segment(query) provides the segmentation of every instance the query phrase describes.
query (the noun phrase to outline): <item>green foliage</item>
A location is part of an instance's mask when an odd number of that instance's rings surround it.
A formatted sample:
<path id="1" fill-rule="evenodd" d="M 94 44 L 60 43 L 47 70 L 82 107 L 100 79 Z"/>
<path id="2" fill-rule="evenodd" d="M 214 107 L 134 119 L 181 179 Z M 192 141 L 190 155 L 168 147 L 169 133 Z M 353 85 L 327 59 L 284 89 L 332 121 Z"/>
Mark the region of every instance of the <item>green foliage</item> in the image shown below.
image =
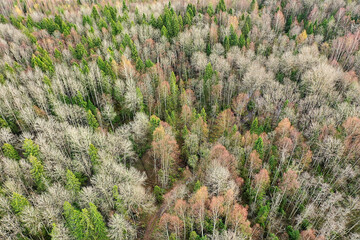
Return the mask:
<path id="1" fill-rule="evenodd" d="M 257 1 L 256 0 L 252 0 L 250 7 L 251 11 L 254 11 L 256 6 L 257 6 Z"/>
<path id="2" fill-rule="evenodd" d="M 225 36 L 223 45 L 224 45 L 225 52 L 227 53 L 229 51 L 230 47 L 230 41 L 228 36 Z"/>
<path id="3" fill-rule="evenodd" d="M 141 72 L 145 67 L 145 66 L 141 58 L 139 56 L 136 61 L 136 69 Z"/>
<path id="4" fill-rule="evenodd" d="M 83 59 L 84 56 L 87 56 L 87 52 L 84 46 L 82 45 L 84 44 L 79 43 L 77 44 L 76 45 L 75 49 L 73 49 L 73 54 L 75 58 L 79 60 Z"/>
<path id="5" fill-rule="evenodd" d="M 304 219 L 301 224 L 301 228 L 304 230 L 306 230 L 310 228 L 311 228 L 311 224 L 309 220 L 308 219 Z"/>
<path id="6" fill-rule="evenodd" d="M 90 202 L 89 205 L 89 209 L 83 209 L 80 211 L 74 208 L 69 202 L 65 202 L 63 206 L 64 211 L 63 213 L 68 227 L 73 237 L 78 240 L 82 240 L 91 239 L 95 240 L 100 239 L 107 239 L 107 231 L 102 215 L 98 211 L 95 205 Z"/>
<path id="7" fill-rule="evenodd" d="M 211 63 L 208 63 L 205 70 L 204 76 L 204 80 L 206 80 L 206 81 L 212 78 L 213 74 L 213 69 Z"/>
<path id="8" fill-rule="evenodd" d="M 166 26 L 162 26 L 161 31 L 161 35 L 166 37 L 167 39 L 169 36 Z"/>
<path id="9" fill-rule="evenodd" d="M 95 6 L 93 6 L 91 14 L 91 16 L 94 20 L 98 20 L 100 17 L 100 16 Z"/>
<path id="10" fill-rule="evenodd" d="M 31 156 L 38 157 L 39 153 L 39 146 L 36 144 L 30 139 L 25 138 L 22 148 L 24 151 L 24 156 L 27 157 Z"/>
<path id="11" fill-rule="evenodd" d="M 87 113 L 87 117 L 88 123 L 91 128 L 95 130 L 96 129 L 99 127 L 99 124 L 95 117 L 92 113 L 91 110 L 88 110 Z"/>
<path id="12" fill-rule="evenodd" d="M 162 203 L 164 199 L 163 196 L 165 192 L 165 189 L 162 188 L 156 185 L 154 188 L 154 192 L 155 198 L 157 202 L 158 203 Z"/>
<path id="13" fill-rule="evenodd" d="M 251 124 L 250 131 L 252 133 L 258 133 L 259 131 L 258 120 L 257 116 L 252 122 Z"/>
<path id="14" fill-rule="evenodd" d="M 194 231 L 193 231 L 190 233 L 189 240 L 199 240 L 200 238 L 198 234 Z"/>
<path id="15" fill-rule="evenodd" d="M 66 185 L 66 189 L 67 189 L 74 192 L 74 193 L 78 193 L 80 190 L 81 183 L 80 182 L 77 178 L 73 173 L 71 170 L 67 170 L 66 177 L 67 181 Z"/>
<path id="16" fill-rule="evenodd" d="M 10 126 L 8 124 L 7 121 L 0 117 L 0 128 L 5 128 Z"/>
<path id="17" fill-rule="evenodd" d="M 160 118 L 156 117 L 158 116 L 152 115 L 150 118 L 150 131 L 152 132 L 159 126 L 161 121 Z"/>
<path id="18" fill-rule="evenodd" d="M 259 154 L 261 159 L 263 159 L 264 155 L 264 145 L 263 140 L 260 136 L 255 142 L 254 146 L 254 150 L 256 150 Z"/>
<path id="19" fill-rule="evenodd" d="M 271 171 L 274 172 L 276 169 L 278 162 L 275 156 L 273 154 L 269 159 L 269 163 Z"/>
<path id="20" fill-rule="evenodd" d="M 178 106 L 178 102 L 179 90 L 176 80 L 176 78 L 174 72 L 172 72 L 169 80 L 170 86 L 171 98 L 170 96 L 169 110 L 176 110 Z"/>
<path id="21" fill-rule="evenodd" d="M 200 181 L 198 180 L 197 180 L 194 185 L 194 187 L 193 192 L 197 192 L 201 187 L 202 185 Z"/>
<path id="22" fill-rule="evenodd" d="M 0 14 L 0 23 L 4 23 L 2 24 L 8 23 L 8 20 L 3 16 L 5 15 Z"/>
<path id="23" fill-rule="evenodd" d="M 196 155 L 190 155 L 188 161 L 188 165 L 193 169 L 195 169 L 197 165 L 198 160 L 198 156 Z"/>
<path id="24" fill-rule="evenodd" d="M 31 61 L 31 65 L 33 68 L 38 67 L 44 72 L 48 72 L 52 75 L 55 71 L 54 66 L 50 57 L 47 51 L 40 47 L 38 47 L 38 52 L 37 56 L 35 55 L 33 55 Z"/>
<path id="25" fill-rule="evenodd" d="M 272 233 L 270 233 L 269 238 L 271 240 L 279 240 L 279 238 L 275 235 Z"/>
<path id="26" fill-rule="evenodd" d="M 89 151 L 88 149 L 89 153 L 90 159 L 93 166 L 98 164 L 99 163 L 98 160 L 99 158 L 98 153 L 98 149 L 92 144 L 89 145 Z"/>
<path id="27" fill-rule="evenodd" d="M 242 31 L 241 31 L 245 38 L 248 38 L 248 35 L 251 29 L 252 25 L 251 20 L 249 16 L 250 15 L 248 15 L 245 20 L 245 22 L 242 28 Z"/>
<path id="28" fill-rule="evenodd" d="M 22 195 L 15 192 L 13 192 L 10 203 L 12 209 L 16 214 L 21 213 L 26 206 L 30 206 L 30 204 L 28 200 L 23 196 Z"/>
<path id="29" fill-rule="evenodd" d="M 230 27 L 230 34 L 229 38 L 230 46 L 234 46 L 238 44 L 238 37 L 232 24 Z"/>
<path id="30" fill-rule="evenodd" d="M 31 155 L 30 155 L 28 159 L 32 166 L 30 172 L 36 184 L 38 190 L 40 190 L 40 191 L 45 189 L 45 185 L 44 181 L 45 179 L 44 172 L 44 168 L 41 162 L 35 156 Z"/>
<path id="31" fill-rule="evenodd" d="M 211 3 L 207 6 L 207 12 L 210 17 L 212 17 L 213 16 L 215 12 Z"/>
<path id="32" fill-rule="evenodd" d="M 225 2 L 224 0 L 220 0 L 217 6 L 216 7 L 216 13 L 217 13 L 221 12 L 219 11 L 226 12 L 226 7 Z"/>
<path id="33" fill-rule="evenodd" d="M 289 240 L 298 240 L 300 239 L 300 235 L 299 230 L 294 230 L 292 226 L 287 226 L 286 230 L 289 236 Z"/>
<path id="34" fill-rule="evenodd" d="M 268 204 L 261 206 L 259 210 L 258 211 L 256 220 L 257 222 L 258 223 L 259 223 L 264 229 L 266 225 L 266 221 L 268 217 L 270 210 L 270 203 L 266 203 Z"/>
<path id="35" fill-rule="evenodd" d="M 2 147 L 2 149 L 4 156 L 10 158 L 10 159 L 19 160 L 20 158 L 19 154 L 18 153 L 11 144 L 5 143 Z"/>
<path id="36" fill-rule="evenodd" d="M 55 47 L 54 53 L 54 57 L 57 59 L 61 60 L 62 58 L 62 53 L 56 48 Z"/>
<path id="37" fill-rule="evenodd" d="M 148 68 L 152 68 L 150 67 L 154 66 L 154 63 L 149 59 L 147 59 L 145 63 L 145 67 Z"/>
<path id="38" fill-rule="evenodd" d="M 96 206 L 92 203 L 90 201 L 89 206 L 90 220 L 93 226 L 93 229 L 91 235 L 91 239 L 107 239 L 107 230 L 103 217 L 99 211 L 98 211 Z"/>
<path id="39" fill-rule="evenodd" d="M 119 187 L 115 185 L 113 188 L 113 198 L 114 198 L 116 202 L 115 203 L 115 207 L 118 213 L 120 213 L 124 215 L 127 213 L 126 209 L 123 202 L 123 199 L 119 193 L 118 188 Z"/>

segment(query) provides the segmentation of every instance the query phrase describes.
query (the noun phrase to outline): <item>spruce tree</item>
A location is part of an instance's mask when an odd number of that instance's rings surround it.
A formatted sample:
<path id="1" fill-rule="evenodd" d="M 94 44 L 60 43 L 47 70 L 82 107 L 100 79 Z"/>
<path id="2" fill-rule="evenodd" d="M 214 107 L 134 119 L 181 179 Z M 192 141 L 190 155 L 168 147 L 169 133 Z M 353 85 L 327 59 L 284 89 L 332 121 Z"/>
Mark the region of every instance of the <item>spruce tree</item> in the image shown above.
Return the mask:
<path id="1" fill-rule="evenodd" d="M 13 192 L 10 202 L 11 207 L 14 212 L 17 213 L 21 213 L 22 211 L 25 207 L 30 205 L 29 201 L 23 196 L 22 195 L 15 192 Z"/>
<path id="2" fill-rule="evenodd" d="M 264 145 L 263 140 L 260 136 L 255 142 L 254 146 L 254 150 L 256 150 L 259 154 L 261 159 L 263 158 L 264 152 Z"/>
<path id="3" fill-rule="evenodd" d="M 104 240 L 108 239 L 107 236 L 107 230 L 103 217 L 99 211 L 98 211 L 96 206 L 92 203 L 90 201 L 89 206 L 90 220 L 93 227 L 91 237 L 91 239 L 100 239 Z"/>
<path id="4" fill-rule="evenodd" d="M 67 189 L 75 193 L 78 193 L 80 190 L 81 183 L 80 182 L 76 176 L 75 176 L 71 170 L 67 170 L 66 177 L 67 181 L 66 185 L 66 189 Z"/>
<path id="5" fill-rule="evenodd" d="M 31 155 L 35 157 L 37 157 L 39 153 L 39 146 L 34 143 L 31 139 L 27 139 L 27 137 L 24 141 L 22 148 L 23 148 L 24 152 L 25 153 L 23 153 L 25 157 L 29 157 Z"/>
<path id="6" fill-rule="evenodd" d="M 43 190 L 45 189 L 45 185 L 44 181 L 45 179 L 44 172 L 44 168 L 41 162 L 34 156 L 30 155 L 29 158 L 29 162 L 31 163 L 32 167 L 30 171 L 31 174 L 38 189 L 39 190 Z"/>
<path id="7" fill-rule="evenodd" d="M 93 166 L 98 164 L 98 149 L 92 144 L 90 144 L 89 147 L 89 154 L 91 162 Z"/>
<path id="8" fill-rule="evenodd" d="M 226 12 L 226 6 L 224 0 L 220 0 L 217 6 L 216 7 L 216 13 L 217 13 L 221 12 L 219 11 Z"/>
<path id="9" fill-rule="evenodd" d="M 2 146 L 2 150 L 3 152 L 5 157 L 7 157 L 11 159 L 18 160 L 20 159 L 20 157 L 18 153 L 11 144 L 6 143 Z"/>
<path id="10" fill-rule="evenodd" d="M 251 125 L 250 132 L 253 133 L 258 133 L 259 128 L 258 123 L 258 121 L 257 116 L 253 121 Z"/>
<path id="11" fill-rule="evenodd" d="M 92 113 L 91 110 L 88 110 L 87 113 L 87 117 L 89 126 L 93 129 L 94 129 L 94 130 L 98 128 L 99 126 L 98 122 L 95 117 Z"/>
<path id="12" fill-rule="evenodd" d="M 230 27 L 230 37 L 229 35 L 230 46 L 234 46 L 238 44 L 238 37 L 232 24 Z"/>

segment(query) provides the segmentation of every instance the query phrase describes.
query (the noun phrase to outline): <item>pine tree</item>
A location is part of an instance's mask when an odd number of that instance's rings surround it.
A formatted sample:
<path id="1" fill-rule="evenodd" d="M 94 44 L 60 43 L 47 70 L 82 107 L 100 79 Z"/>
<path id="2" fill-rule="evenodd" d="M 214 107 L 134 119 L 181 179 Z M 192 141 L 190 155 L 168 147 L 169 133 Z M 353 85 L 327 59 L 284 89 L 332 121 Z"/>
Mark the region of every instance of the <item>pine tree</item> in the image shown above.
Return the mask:
<path id="1" fill-rule="evenodd" d="M 2 147 L 3 152 L 5 157 L 7 157 L 11 159 L 18 160 L 20 159 L 20 157 L 18 153 L 11 144 L 5 143 Z"/>

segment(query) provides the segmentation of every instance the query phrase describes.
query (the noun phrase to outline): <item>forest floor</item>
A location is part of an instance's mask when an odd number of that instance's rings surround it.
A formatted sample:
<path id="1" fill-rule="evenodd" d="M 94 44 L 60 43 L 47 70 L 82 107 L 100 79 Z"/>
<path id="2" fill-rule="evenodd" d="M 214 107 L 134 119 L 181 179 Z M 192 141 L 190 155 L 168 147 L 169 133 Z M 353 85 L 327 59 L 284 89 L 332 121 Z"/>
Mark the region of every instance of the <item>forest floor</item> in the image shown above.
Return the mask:
<path id="1" fill-rule="evenodd" d="M 171 204 L 171 202 L 176 197 L 177 191 L 181 185 L 186 184 L 189 179 L 191 175 L 190 171 L 186 170 L 185 171 L 180 181 L 177 181 L 175 185 L 174 185 L 167 191 L 166 195 L 167 195 L 164 201 L 161 205 L 157 207 L 157 211 L 153 214 L 144 219 L 144 229 L 146 225 L 145 231 L 142 236 L 138 236 L 138 239 L 149 240 L 155 239 L 153 233 L 156 227 L 157 223 L 168 208 Z M 152 192 L 157 182 L 156 179 L 156 174 L 154 173 L 153 166 L 152 158 L 149 151 L 144 154 L 144 155 L 139 162 L 135 167 L 140 171 L 146 173 L 147 177 L 146 184 L 146 188 Z"/>

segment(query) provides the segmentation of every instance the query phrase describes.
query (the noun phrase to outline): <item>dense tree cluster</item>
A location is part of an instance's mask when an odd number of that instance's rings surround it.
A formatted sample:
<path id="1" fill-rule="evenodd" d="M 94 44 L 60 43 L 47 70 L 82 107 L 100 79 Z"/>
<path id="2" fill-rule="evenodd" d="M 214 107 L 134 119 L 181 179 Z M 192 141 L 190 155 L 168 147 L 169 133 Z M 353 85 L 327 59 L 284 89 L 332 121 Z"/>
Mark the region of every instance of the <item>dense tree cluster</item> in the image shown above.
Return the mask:
<path id="1" fill-rule="evenodd" d="M 360 82 L 360 4 L 354 0 L 307 0 L 125 1 L 86 0 L 70 1 L 2 0 L 0 7 L 0 239 L 52 239 L 56 240 L 87 239 L 253 239 L 286 240 L 360 239 Z"/>

